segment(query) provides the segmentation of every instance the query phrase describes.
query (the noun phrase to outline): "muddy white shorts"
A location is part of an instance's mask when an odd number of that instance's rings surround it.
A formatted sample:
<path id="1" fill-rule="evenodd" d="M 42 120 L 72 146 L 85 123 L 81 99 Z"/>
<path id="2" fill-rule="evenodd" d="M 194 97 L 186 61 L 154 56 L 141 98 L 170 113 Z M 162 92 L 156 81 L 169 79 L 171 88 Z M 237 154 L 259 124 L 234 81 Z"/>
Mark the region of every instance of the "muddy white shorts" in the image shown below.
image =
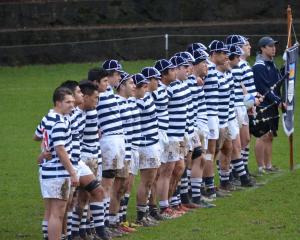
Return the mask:
<path id="1" fill-rule="evenodd" d="M 131 159 L 129 169 L 129 173 L 136 176 L 137 174 L 138 176 L 139 166 L 139 153 L 138 148 L 132 148 L 131 151 Z"/>
<path id="2" fill-rule="evenodd" d="M 239 106 L 235 107 L 235 112 L 239 128 L 240 128 L 244 125 L 249 125 L 249 120 L 246 107 L 244 106 Z"/>
<path id="3" fill-rule="evenodd" d="M 161 162 L 160 163 L 161 150 L 159 144 L 160 143 L 158 143 L 148 146 L 140 146 L 139 149 L 139 169 L 146 169 L 157 168 L 160 166 Z"/>
<path id="4" fill-rule="evenodd" d="M 108 170 L 112 170 L 121 169 L 124 167 L 125 151 L 125 140 L 123 135 L 107 135 L 109 136 L 104 135 L 100 140 L 100 144 L 102 159 L 102 169 L 103 171 Z"/>
<path id="5" fill-rule="evenodd" d="M 236 117 L 235 119 L 228 121 L 228 126 L 229 134 L 231 139 L 234 140 L 238 137 L 239 133 L 239 127 Z"/>
<path id="6" fill-rule="evenodd" d="M 184 158 L 186 154 L 186 145 L 185 141 L 175 141 L 171 140 L 170 139 L 169 144 L 165 150 L 162 154 L 163 155 L 162 160 L 163 163 L 179 161 L 180 160 L 184 160 Z"/>
<path id="7" fill-rule="evenodd" d="M 88 166 L 87 166 L 85 162 L 80 160 L 78 163 L 78 165 L 75 165 L 74 168 L 76 169 L 77 173 L 78 176 L 80 177 L 89 175 L 93 175 L 92 169 Z"/>
<path id="8" fill-rule="evenodd" d="M 212 139 L 213 140 L 217 140 L 219 137 L 219 121 L 218 116 L 209 116 L 207 117 L 208 119 L 208 123 L 207 125 L 209 130 L 208 135 L 208 140 Z"/>
<path id="9" fill-rule="evenodd" d="M 201 145 L 204 150 L 207 150 L 208 144 L 208 135 L 209 131 L 208 127 L 207 122 L 198 121 L 197 123 L 197 127 L 196 131 L 198 134 L 200 139 Z"/>
<path id="10" fill-rule="evenodd" d="M 68 200 L 70 193 L 71 187 L 70 182 L 70 178 L 55 178 L 51 179 L 42 179 L 41 182 L 42 195 L 44 199 L 52 198 L 55 199 Z"/>

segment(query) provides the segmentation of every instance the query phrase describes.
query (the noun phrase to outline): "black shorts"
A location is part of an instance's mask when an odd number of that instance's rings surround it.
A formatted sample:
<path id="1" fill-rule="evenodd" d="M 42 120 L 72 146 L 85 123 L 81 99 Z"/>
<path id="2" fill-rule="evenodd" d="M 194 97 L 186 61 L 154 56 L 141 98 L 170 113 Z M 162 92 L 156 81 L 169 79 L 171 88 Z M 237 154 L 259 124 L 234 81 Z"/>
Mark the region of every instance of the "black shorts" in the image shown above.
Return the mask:
<path id="1" fill-rule="evenodd" d="M 277 105 L 274 105 L 267 108 L 263 111 L 259 111 L 265 108 L 257 106 L 256 109 L 257 114 L 255 118 L 251 115 L 249 115 L 249 124 L 250 134 L 254 135 L 256 137 L 260 137 L 269 132 L 271 132 L 275 138 L 277 134 L 279 123 L 279 114 Z"/>

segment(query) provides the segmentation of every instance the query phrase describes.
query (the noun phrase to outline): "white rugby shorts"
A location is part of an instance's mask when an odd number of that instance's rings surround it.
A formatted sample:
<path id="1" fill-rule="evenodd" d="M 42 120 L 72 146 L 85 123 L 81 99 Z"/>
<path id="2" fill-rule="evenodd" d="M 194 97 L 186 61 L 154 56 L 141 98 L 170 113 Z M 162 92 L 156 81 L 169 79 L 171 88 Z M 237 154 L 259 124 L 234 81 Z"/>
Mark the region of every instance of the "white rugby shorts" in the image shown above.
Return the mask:
<path id="1" fill-rule="evenodd" d="M 52 198 L 55 199 L 68 200 L 70 194 L 71 186 L 70 182 L 70 178 L 55 178 L 51 179 L 42 179 L 41 182 L 42 195 L 44 199 Z"/>
<path id="2" fill-rule="evenodd" d="M 235 112 L 239 128 L 240 128 L 244 125 L 249 125 L 249 120 L 246 107 L 244 106 L 239 106 L 235 107 Z"/>
<path id="3" fill-rule="evenodd" d="M 218 116 L 209 116 L 207 117 L 208 119 L 208 123 L 207 125 L 209 130 L 208 135 L 208 140 L 217 140 L 219 137 L 219 121 Z"/>
<path id="4" fill-rule="evenodd" d="M 121 169 L 124 167 L 125 151 L 125 139 L 123 135 L 105 135 L 101 137 L 100 141 L 100 145 L 102 157 L 102 167 L 103 171 L 108 170 L 112 170 Z"/>
<path id="5" fill-rule="evenodd" d="M 139 150 L 139 169 L 146 169 L 157 168 L 160 166 L 161 162 L 160 163 L 161 150 L 159 144 L 160 143 L 158 143 L 148 146 L 144 146 L 139 147 L 138 152 Z"/>

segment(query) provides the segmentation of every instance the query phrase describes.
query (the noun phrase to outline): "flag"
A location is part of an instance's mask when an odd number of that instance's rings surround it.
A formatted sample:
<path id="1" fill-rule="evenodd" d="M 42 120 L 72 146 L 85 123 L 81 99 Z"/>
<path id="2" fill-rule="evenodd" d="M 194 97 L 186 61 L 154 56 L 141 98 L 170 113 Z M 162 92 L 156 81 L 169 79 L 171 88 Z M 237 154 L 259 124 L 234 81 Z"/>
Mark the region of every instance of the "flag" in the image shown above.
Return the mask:
<path id="1" fill-rule="evenodd" d="M 295 96 L 295 87 L 296 75 L 297 65 L 298 59 L 299 45 L 297 42 L 295 45 L 291 47 L 286 50 L 286 63 L 285 70 L 288 75 L 287 79 L 285 81 L 285 103 L 287 104 L 286 111 L 283 115 L 282 122 L 283 120 L 283 127 L 285 132 L 287 136 L 290 136 L 294 131 L 294 118 Z"/>

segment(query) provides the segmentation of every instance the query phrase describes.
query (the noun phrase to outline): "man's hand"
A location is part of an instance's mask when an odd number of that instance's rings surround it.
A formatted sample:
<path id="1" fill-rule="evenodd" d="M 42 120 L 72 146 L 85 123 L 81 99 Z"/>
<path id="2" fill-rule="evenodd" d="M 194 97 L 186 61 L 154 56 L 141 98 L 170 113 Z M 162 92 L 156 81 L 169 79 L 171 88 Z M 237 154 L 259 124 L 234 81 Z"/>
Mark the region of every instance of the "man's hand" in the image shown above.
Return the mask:
<path id="1" fill-rule="evenodd" d="M 79 186 L 79 179 L 76 173 L 75 172 L 70 174 L 71 185 L 72 187 L 76 187 Z"/>
<path id="2" fill-rule="evenodd" d="M 201 77 L 197 77 L 197 85 L 199 86 L 203 86 L 204 84 L 204 82 L 202 78 Z"/>

